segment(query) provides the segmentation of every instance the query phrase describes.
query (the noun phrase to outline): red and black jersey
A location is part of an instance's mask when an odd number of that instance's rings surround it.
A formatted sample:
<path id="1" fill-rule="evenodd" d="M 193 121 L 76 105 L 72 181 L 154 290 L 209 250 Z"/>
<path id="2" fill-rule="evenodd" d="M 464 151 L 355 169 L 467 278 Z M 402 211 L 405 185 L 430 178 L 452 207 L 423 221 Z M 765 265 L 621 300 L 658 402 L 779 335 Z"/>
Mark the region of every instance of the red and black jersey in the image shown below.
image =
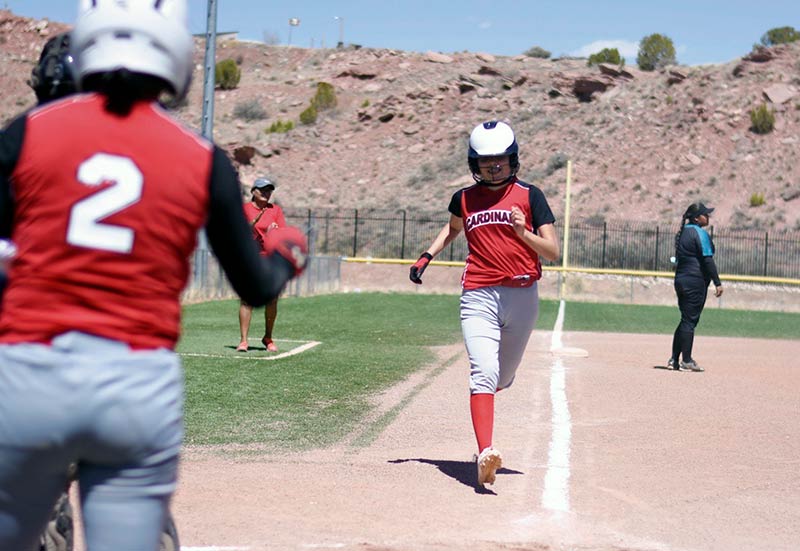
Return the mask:
<path id="1" fill-rule="evenodd" d="M 462 218 L 469 251 L 462 279 L 462 287 L 467 290 L 496 285 L 522 286 L 531 284 L 541 278 L 541 264 L 537 253 L 525 244 L 514 231 L 510 209 L 514 206 L 519 207 L 525 215 L 527 229 L 534 232 L 541 226 L 554 223 L 555 219 L 544 195 L 538 187 L 519 181 L 515 181 L 499 189 L 492 189 L 487 186 L 477 184 L 457 191 L 451 199 L 449 210 L 453 215 Z"/>
<path id="2" fill-rule="evenodd" d="M 288 261 L 260 257 L 241 209 L 241 190 L 236 173 L 223 151 L 175 121 L 154 102 L 137 102 L 124 117 L 105 110 L 106 98 L 97 94 L 82 94 L 49 104 L 16 119 L 0 136 L 0 235 L 10 236 L 18 248 L 0 310 L 0 343 L 48 342 L 59 333 L 75 330 L 125 342 L 135 348 L 174 347 L 180 333 L 180 296 L 189 275 L 188 259 L 194 248 L 199 230 L 206 224 L 209 241 L 235 290 L 249 303 L 260 306 L 278 295 L 293 271 Z"/>
<path id="3" fill-rule="evenodd" d="M 253 234 L 256 241 L 263 252 L 263 246 L 266 235 L 273 223 L 280 227 L 285 227 L 286 223 L 283 211 L 281 207 L 273 203 L 269 203 L 258 221 L 253 227 Z M 262 210 L 252 202 L 244 203 L 244 210 L 245 216 L 249 223 L 258 217 Z"/>

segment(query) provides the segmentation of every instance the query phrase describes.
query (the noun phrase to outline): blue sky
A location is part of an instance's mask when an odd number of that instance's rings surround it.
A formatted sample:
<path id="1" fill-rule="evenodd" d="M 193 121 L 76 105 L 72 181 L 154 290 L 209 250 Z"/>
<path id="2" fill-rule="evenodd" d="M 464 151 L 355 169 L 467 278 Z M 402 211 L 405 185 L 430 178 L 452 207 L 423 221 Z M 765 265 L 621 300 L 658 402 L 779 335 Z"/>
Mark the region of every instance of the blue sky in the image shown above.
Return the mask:
<path id="1" fill-rule="evenodd" d="M 556 57 L 563 55 L 588 55 L 606 47 L 617 47 L 630 65 L 634 65 L 640 38 L 656 32 L 669 36 L 675 44 L 678 62 L 687 65 L 728 62 L 745 55 L 767 30 L 788 25 L 800 30 L 800 0 L 633 0 L 427 0 L 221 0 L 217 0 L 218 31 L 238 31 L 241 39 L 264 40 L 269 37 L 283 44 L 305 47 L 334 47 L 342 34 L 345 43 L 356 43 L 367 47 L 450 53 L 464 50 L 502 55 L 518 55 L 533 46 L 542 46 Z M 76 13 L 77 0 L 0 0 L 0 4 L 20 15 L 71 23 Z M 205 32 L 207 0 L 189 0 L 191 31 L 197 33 Z M 300 24 L 294 27 L 289 26 L 289 18 L 299 18 Z"/>

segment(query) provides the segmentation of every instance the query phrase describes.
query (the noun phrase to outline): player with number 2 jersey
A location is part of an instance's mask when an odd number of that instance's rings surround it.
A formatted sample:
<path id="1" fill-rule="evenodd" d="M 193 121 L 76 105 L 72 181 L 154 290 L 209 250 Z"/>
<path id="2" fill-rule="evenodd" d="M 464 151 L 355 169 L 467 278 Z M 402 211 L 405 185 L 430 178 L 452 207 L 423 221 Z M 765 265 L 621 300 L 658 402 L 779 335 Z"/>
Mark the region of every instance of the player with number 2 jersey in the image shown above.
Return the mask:
<path id="1" fill-rule="evenodd" d="M 189 258 L 202 228 L 235 291 L 250 304 L 262 305 L 278 296 L 289 280 L 304 270 L 307 250 L 305 236 L 296 228 L 275 229 L 264 243 L 267 255 L 261 256 L 242 211 L 240 182 L 224 151 L 173 120 L 157 103 L 162 94 L 184 97 L 192 70 L 193 39 L 188 29 L 186 0 L 81 1 L 70 43 L 79 86 L 86 92 L 52 102 L 15 119 L 0 135 L 0 238 L 10 238 L 17 246 L 0 310 L 0 550 L 32 549 L 67 481 L 69 464 L 77 464 L 85 545 L 93 551 L 125 549 L 157 551 L 177 480 L 178 460 L 183 437 L 183 371 L 175 349 L 180 327 L 180 294 L 189 277 Z"/>

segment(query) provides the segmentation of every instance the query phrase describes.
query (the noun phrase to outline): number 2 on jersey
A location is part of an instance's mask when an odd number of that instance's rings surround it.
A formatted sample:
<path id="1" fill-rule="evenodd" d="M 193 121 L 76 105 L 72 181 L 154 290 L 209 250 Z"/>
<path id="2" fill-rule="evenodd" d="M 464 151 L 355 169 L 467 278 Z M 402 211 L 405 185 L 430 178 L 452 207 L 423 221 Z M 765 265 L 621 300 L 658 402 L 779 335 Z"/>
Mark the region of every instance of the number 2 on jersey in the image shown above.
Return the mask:
<path id="1" fill-rule="evenodd" d="M 111 185 L 74 204 L 71 210 L 67 236 L 68 243 L 78 246 L 120 253 L 130 253 L 133 247 L 134 237 L 134 229 L 100 222 L 105 218 L 122 210 L 138 202 L 141 198 L 143 183 L 143 175 L 134 162 L 126 157 L 102 153 L 97 153 L 79 165 L 77 177 L 82 184 L 93 187 L 109 181 Z"/>

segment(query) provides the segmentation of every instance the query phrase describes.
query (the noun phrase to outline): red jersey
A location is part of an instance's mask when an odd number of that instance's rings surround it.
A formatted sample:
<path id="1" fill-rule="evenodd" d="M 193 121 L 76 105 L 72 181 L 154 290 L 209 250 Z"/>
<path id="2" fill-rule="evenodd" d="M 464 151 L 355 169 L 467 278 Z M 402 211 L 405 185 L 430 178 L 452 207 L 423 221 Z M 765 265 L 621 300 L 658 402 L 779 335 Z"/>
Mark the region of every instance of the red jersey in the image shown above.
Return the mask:
<path id="1" fill-rule="evenodd" d="M 179 334 L 180 296 L 189 276 L 189 259 L 208 210 L 213 145 L 177 123 L 154 103 L 139 102 L 125 118 L 106 112 L 103 96 L 85 94 L 47 105 L 28 114 L 19 159 L 10 179 L 14 200 L 14 223 L 12 237 L 20 252 L 12 265 L 0 315 L 0 343 L 47 342 L 64 331 L 76 330 L 128 343 L 134 348 L 174 347 Z"/>
<path id="2" fill-rule="evenodd" d="M 263 214 L 256 224 L 252 226 L 254 236 L 263 254 L 264 254 L 263 248 L 264 238 L 274 222 L 279 227 L 285 227 L 286 225 L 284 214 L 280 206 L 270 203 L 265 208 Z M 252 201 L 244 204 L 244 211 L 247 222 L 252 225 L 252 221 L 256 219 L 261 211 Z"/>
<path id="3" fill-rule="evenodd" d="M 515 181 L 496 191 L 484 185 L 477 184 L 460 190 L 453 195 L 449 209 L 452 214 L 462 218 L 469 251 L 462 277 L 462 287 L 467 290 L 497 285 L 512 286 L 527 286 L 541 278 L 541 264 L 537 253 L 525 244 L 513 229 L 511 210 L 513 206 L 519 207 L 525 215 L 527 229 L 534 232 L 543 225 L 555 223 L 555 219 L 543 193 L 535 186 L 519 181 Z"/>

